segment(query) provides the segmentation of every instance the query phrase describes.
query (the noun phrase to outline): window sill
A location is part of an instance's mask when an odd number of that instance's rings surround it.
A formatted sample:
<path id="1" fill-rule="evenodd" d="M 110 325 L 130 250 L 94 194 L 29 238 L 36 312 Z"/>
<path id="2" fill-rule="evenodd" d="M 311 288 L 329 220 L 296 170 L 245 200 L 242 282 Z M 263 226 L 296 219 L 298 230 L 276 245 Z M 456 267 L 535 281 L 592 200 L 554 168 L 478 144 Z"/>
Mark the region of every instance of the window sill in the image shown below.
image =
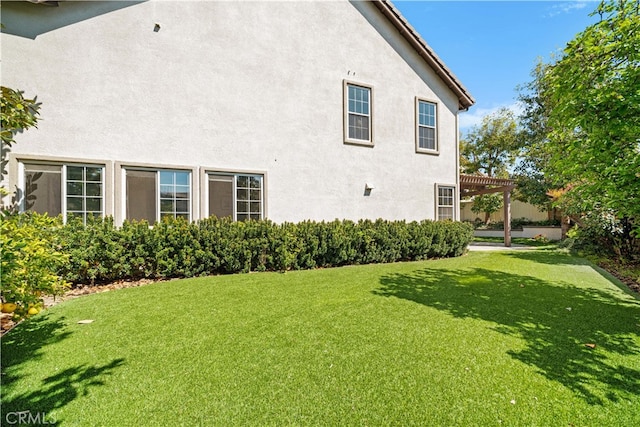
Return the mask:
<path id="1" fill-rule="evenodd" d="M 344 144 L 361 146 L 370 147 L 374 147 L 374 143 L 370 141 L 361 140 L 347 139 L 345 141 L 344 139 Z"/>
<path id="2" fill-rule="evenodd" d="M 423 149 L 418 148 L 417 150 L 416 148 L 416 153 L 420 154 L 424 154 L 429 155 L 439 156 L 440 153 L 439 150 L 435 150 Z"/>

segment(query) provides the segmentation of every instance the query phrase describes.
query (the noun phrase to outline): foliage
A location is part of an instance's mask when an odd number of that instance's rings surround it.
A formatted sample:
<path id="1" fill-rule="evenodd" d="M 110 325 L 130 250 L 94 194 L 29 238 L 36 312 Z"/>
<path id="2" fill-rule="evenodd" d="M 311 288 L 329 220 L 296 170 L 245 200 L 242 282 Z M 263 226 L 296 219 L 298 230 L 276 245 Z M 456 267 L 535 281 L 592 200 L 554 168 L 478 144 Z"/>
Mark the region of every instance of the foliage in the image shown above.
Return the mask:
<path id="1" fill-rule="evenodd" d="M 509 168 L 514 162 L 519 151 L 519 142 L 515 117 L 513 112 L 505 107 L 498 111 L 482 118 L 482 124 L 473 127 L 461 142 L 461 167 L 463 172 L 467 174 L 481 174 L 491 177 L 507 177 Z"/>
<path id="2" fill-rule="evenodd" d="M 22 91 L 17 91 L 0 85 L 1 96 L 0 99 L 0 117 L 1 127 L 0 131 L 1 141 L 1 159 L 0 170 L 3 178 L 7 173 L 6 170 L 8 152 L 15 142 L 15 135 L 24 131 L 32 127 L 37 127 L 38 118 L 40 105 L 35 98 L 31 99 L 24 98 Z M 4 187 L 2 190 L 2 196 L 8 194 Z"/>
<path id="3" fill-rule="evenodd" d="M 613 211 L 609 210 L 605 211 L 601 210 L 589 212 L 581 217 L 581 227 L 576 227 L 567 234 L 571 238 L 570 247 L 589 254 L 602 255 L 614 254 L 621 262 L 640 263 L 640 240 L 632 234 L 633 223 L 626 218 L 620 219 L 616 217 Z"/>
<path id="4" fill-rule="evenodd" d="M 146 222 L 125 222 L 122 227 L 116 227 L 111 218 L 88 218 L 86 226 L 79 220 L 70 220 L 58 233 L 62 251 L 69 255 L 69 261 L 59 270 L 66 279 L 75 283 L 93 283 L 127 279 L 185 277 L 255 271 L 280 271 L 359 264 L 377 263 L 457 256 L 462 254 L 472 237 L 472 227 L 467 224 L 429 221 L 413 222 L 376 220 L 313 222 L 275 224 L 268 220 L 238 222 L 213 217 L 192 223 L 179 219 L 166 219 L 150 228 Z"/>
<path id="5" fill-rule="evenodd" d="M 489 224 L 490 216 L 491 214 L 498 211 L 503 207 L 504 203 L 504 198 L 502 193 L 491 193 L 479 195 L 474 197 L 472 206 L 471 207 L 471 212 L 478 213 L 485 212 L 485 218 L 484 222 Z"/>
<path id="6" fill-rule="evenodd" d="M 544 173 L 549 157 L 544 147 L 549 143 L 548 134 L 548 114 L 549 110 L 547 96 L 547 84 L 543 78 L 549 66 L 540 61 L 531 73 L 533 80 L 519 88 L 518 100 L 523 109 L 518 118 L 519 127 L 518 134 L 521 151 L 513 174 L 517 185 L 515 198 L 521 201 L 532 204 L 542 210 L 548 210 L 551 202 L 548 192 L 558 186 Z"/>
<path id="7" fill-rule="evenodd" d="M 567 212 L 577 214 L 593 211 L 612 211 L 617 218 L 630 222 L 631 229 L 640 235 L 640 133 L 640 2 L 636 0 L 601 2 L 595 13 L 600 14 L 601 20 L 576 36 L 567 46 L 562 55 L 555 63 L 542 67 L 533 85 L 541 103 L 543 121 L 541 150 L 544 163 L 542 167 L 545 177 L 558 186 L 568 189 L 559 202 Z"/>
<path id="8" fill-rule="evenodd" d="M 22 214 L 3 212 L 1 216 L 0 228 L 2 288 L 2 301 L 19 304 L 24 312 L 30 305 L 41 302 L 41 295 L 59 295 L 69 286 L 56 272 L 68 261 L 68 255 L 64 254 L 56 243 L 56 234 L 62 225 L 60 219 L 34 213 Z"/>

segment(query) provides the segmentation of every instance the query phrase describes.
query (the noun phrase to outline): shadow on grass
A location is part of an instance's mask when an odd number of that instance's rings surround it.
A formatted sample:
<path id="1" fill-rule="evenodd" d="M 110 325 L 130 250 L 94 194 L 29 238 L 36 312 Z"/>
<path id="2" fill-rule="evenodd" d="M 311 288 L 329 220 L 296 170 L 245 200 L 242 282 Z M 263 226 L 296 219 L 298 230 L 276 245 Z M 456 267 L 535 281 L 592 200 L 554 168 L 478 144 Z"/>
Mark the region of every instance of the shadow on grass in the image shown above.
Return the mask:
<path id="1" fill-rule="evenodd" d="M 78 397 L 86 395 L 91 387 L 103 385 L 105 376 L 109 375 L 113 370 L 124 363 L 124 359 L 115 359 L 109 363 L 99 366 L 89 366 L 85 364 L 63 370 L 43 379 L 36 389 L 32 388 L 18 394 L 11 392 L 14 386 L 27 376 L 22 370 L 26 363 L 32 364 L 42 357 L 48 346 L 59 342 L 70 336 L 71 332 L 65 329 L 65 323 L 64 318 L 51 321 L 46 313 L 24 322 L 2 338 L 2 386 L 3 390 L 2 409 L 3 414 L 27 413 L 34 414 L 47 414 L 56 409 L 63 407 Z"/>
<path id="2" fill-rule="evenodd" d="M 640 350 L 636 341 L 640 316 L 640 303 L 621 300 L 607 292 L 594 289 L 577 288 L 567 283 L 549 283 L 533 277 L 480 268 L 448 270 L 426 268 L 409 275 L 398 274 L 385 276 L 381 279 L 381 287 L 375 293 L 382 296 L 402 298 L 432 307 L 459 318 L 475 318 L 495 323 L 493 329 L 501 333 L 521 337 L 525 343 L 525 349 L 509 351 L 510 356 L 536 368 L 546 378 L 561 383 L 590 404 L 603 404 L 606 400 L 615 401 L 640 395 L 640 370 L 616 363 L 617 356 L 639 356 Z M 560 263 L 574 263 L 567 259 L 560 259 Z M 597 344 L 595 349 L 584 344 Z"/>

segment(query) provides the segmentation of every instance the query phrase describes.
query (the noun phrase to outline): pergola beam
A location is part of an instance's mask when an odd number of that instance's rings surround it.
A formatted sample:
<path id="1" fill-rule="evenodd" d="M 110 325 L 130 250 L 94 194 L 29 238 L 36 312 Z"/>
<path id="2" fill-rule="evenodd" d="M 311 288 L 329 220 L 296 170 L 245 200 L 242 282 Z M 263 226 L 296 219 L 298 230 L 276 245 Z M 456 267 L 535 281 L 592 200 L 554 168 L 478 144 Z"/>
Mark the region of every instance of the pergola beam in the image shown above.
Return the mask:
<path id="1" fill-rule="evenodd" d="M 472 196 L 500 192 L 511 191 L 516 186 L 510 185 L 508 186 L 494 187 L 481 189 L 479 190 L 473 190 L 465 192 L 461 195 L 468 196 Z"/>

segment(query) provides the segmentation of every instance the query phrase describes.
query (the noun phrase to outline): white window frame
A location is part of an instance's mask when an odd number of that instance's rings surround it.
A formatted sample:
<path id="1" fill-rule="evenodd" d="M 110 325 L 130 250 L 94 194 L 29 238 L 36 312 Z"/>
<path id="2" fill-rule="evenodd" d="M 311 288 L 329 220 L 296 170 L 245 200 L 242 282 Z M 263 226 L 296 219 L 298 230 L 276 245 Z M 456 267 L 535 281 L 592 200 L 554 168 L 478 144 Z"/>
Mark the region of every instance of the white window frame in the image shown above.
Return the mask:
<path id="1" fill-rule="evenodd" d="M 130 220 L 132 219 L 127 217 L 127 197 L 128 199 L 127 189 L 128 171 L 133 171 L 154 172 L 156 177 L 155 184 L 156 193 L 155 202 L 155 219 L 156 223 L 161 221 L 162 216 L 161 207 L 161 185 L 160 172 L 174 172 L 186 173 L 189 175 L 188 182 L 189 187 L 188 194 L 187 205 L 189 209 L 187 221 L 191 222 L 193 219 L 193 209 L 194 175 L 192 169 L 142 167 L 136 166 L 122 166 L 123 174 L 122 190 L 123 198 L 123 220 Z M 176 213 L 174 212 L 174 218 L 176 218 Z"/>
<path id="2" fill-rule="evenodd" d="M 367 146 L 372 147 L 374 144 L 374 90 L 372 86 L 347 80 L 343 80 L 343 99 L 344 103 L 343 108 L 344 112 L 343 121 L 344 143 L 350 144 Z M 369 109 L 368 114 L 364 114 L 350 111 L 349 106 L 349 87 L 351 86 L 368 90 L 369 96 Z M 349 118 L 351 114 L 367 117 L 369 120 L 369 132 L 368 139 L 361 139 L 351 138 L 349 135 Z"/>
<path id="3" fill-rule="evenodd" d="M 205 217 L 209 217 L 212 215 L 209 211 L 209 202 L 210 196 L 208 183 L 211 176 L 217 176 L 232 177 L 232 195 L 233 199 L 232 204 L 232 221 L 238 221 L 237 217 L 238 213 L 237 208 L 237 191 L 238 187 L 237 185 L 238 177 L 243 176 L 249 177 L 254 176 L 260 177 L 260 219 L 266 219 L 266 213 L 265 183 L 266 177 L 264 173 L 260 172 L 240 172 L 218 171 L 209 170 L 205 172 L 205 181 L 208 185 L 205 185 L 205 198 L 204 202 L 205 210 Z"/>
<path id="4" fill-rule="evenodd" d="M 439 134 L 438 130 L 439 114 L 439 106 L 438 102 L 426 98 L 416 97 L 415 100 L 415 148 L 418 153 L 439 155 Z M 434 106 L 434 118 L 435 122 L 434 126 L 427 125 L 420 122 L 420 103 L 430 104 Z M 429 128 L 434 130 L 434 142 L 435 146 L 433 149 L 429 148 L 420 147 L 420 128 Z"/>
<path id="5" fill-rule="evenodd" d="M 107 170 L 105 164 L 99 163 L 72 162 L 52 161 L 42 161 L 36 160 L 24 159 L 18 161 L 18 187 L 22 190 L 23 194 L 19 207 L 22 212 L 26 211 L 26 182 L 25 177 L 26 169 L 25 164 L 33 165 L 52 166 L 60 166 L 61 180 L 61 187 L 60 191 L 61 205 L 61 215 L 65 224 L 68 218 L 67 195 L 67 167 L 80 167 L 101 168 L 101 178 L 100 182 L 101 188 L 101 196 L 100 194 L 101 204 L 100 217 L 104 218 L 106 214 L 105 212 L 107 200 L 106 199 L 106 176 Z M 87 211 L 83 210 L 83 223 L 86 223 L 86 217 Z M 83 195 L 83 199 L 86 199 L 86 195 Z"/>
<path id="6" fill-rule="evenodd" d="M 456 212 L 457 198 L 456 185 L 452 184 L 435 184 L 435 220 L 443 220 L 450 219 L 455 222 L 456 218 Z M 440 189 L 450 189 L 452 193 L 451 195 L 452 201 L 452 205 L 440 205 Z M 451 218 L 441 218 L 439 213 L 441 208 L 451 208 L 452 211 Z"/>

